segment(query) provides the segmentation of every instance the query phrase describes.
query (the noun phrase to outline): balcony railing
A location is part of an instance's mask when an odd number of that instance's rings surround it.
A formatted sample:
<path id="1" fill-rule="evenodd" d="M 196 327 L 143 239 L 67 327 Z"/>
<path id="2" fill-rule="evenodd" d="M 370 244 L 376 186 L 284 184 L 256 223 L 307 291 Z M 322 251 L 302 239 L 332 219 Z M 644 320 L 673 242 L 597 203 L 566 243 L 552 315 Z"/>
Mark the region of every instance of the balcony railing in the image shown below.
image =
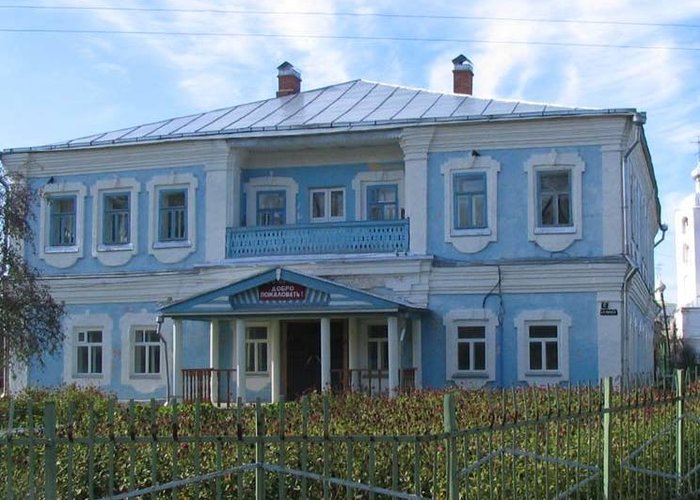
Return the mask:
<path id="1" fill-rule="evenodd" d="M 254 257 L 272 255 L 360 254 L 377 253 L 388 253 L 401 254 L 409 251 L 409 220 L 404 219 L 389 221 L 364 221 L 310 224 L 282 226 L 227 228 L 226 258 Z"/>
<path id="2" fill-rule="evenodd" d="M 182 376 L 183 398 L 184 402 L 193 402 L 197 401 L 206 402 L 211 402 L 217 404 L 225 403 L 229 405 L 236 400 L 236 369 L 225 369 L 199 368 L 197 369 L 182 369 Z"/>

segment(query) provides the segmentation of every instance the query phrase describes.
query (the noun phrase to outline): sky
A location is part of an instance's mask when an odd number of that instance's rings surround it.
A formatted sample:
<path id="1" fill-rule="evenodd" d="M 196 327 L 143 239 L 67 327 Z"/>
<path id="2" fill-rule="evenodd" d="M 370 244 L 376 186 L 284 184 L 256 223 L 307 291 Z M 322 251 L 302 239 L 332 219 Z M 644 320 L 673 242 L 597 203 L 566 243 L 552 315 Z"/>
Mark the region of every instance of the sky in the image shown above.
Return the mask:
<path id="1" fill-rule="evenodd" d="M 656 274 L 667 286 L 666 301 L 675 301 L 675 261 L 673 217 L 675 208 L 694 191 L 690 172 L 698 163 L 700 127 L 700 0 L 570 0 L 498 0 L 457 2 L 442 0 L 274 0 L 157 0 L 0 0 L 0 149 L 47 144 L 164 119 L 273 97 L 277 87 L 276 66 L 287 60 L 302 72 L 302 91 L 358 78 L 451 93 L 453 58 L 462 53 L 474 61 L 474 95 L 596 108 L 635 108 L 648 114 L 645 129 L 658 184 L 663 221 L 670 226 L 665 240 L 656 248 Z"/>

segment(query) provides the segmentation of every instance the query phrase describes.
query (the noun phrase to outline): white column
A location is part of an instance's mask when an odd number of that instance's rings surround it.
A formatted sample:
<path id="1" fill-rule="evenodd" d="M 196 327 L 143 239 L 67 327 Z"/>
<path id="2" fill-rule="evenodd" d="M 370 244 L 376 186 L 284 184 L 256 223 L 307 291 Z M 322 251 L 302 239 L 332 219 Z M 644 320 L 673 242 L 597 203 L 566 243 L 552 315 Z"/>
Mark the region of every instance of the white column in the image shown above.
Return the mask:
<path id="1" fill-rule="evenodd" d="M 331 386 L 331 355 L 330 322 L 330 318 L 324 316 L 321 320 L 321 387 L 323 391 L 329 390 Z"/>
<path id="2" fill-rule="evenodd" d="M 237 397 L 241 398 L 243 402 L 246 402 L 246 327 L 245 320 L 240 318 L 235 320 L 236 328 L 236 379 Z"/>
<path id="3" fill-rule="evenodd" d="M 388 367 L 389 373 L 388 377 L 389 389 L 389 393 L 390 397 L 396 396 L 399 385 L 399 374 L 400 364 L 399 341 L 398 318 L 395 316 L 390 316 L 387 318 L 388 330 Z"/>
<path id="4" fill-rule="evenodd" d="M 416 368 L 415 375 L 415 380 L 414 380 L 416 389 L 422 389 L 422 325 L 420 319 L 413 319 L 411 322 L 412 346 L 412 351 L 413 367 Z"/>
<path id="5" fill-rule="evenodd" d="M 410 220 L 410 254 L 426 255 L 427 249 L 428 209 L 427 205 L 428 153 L 435 129 L 430 128 L 406 129 L 401 136 L 400 144 L 404 154 L 405 173 L 404 178 L 404 203 L 407 216 Z"/>
<path id="6" fill-rule="evenodd" d="M 281 390 L 281 369 L 280 324 L 280 320 L 273 320 L 271 324 L 270 339 L 271 362 L 270 363 L 271 391 L 271 402 L 275 403 L 280 400 Z"/>
<path id="7" fill-rule="evenodd" d="M 182 320 L 177 319 L 173 321 L 173 361 L 172 384 L 172 396 L 182 400 L 183 396 L 182 379 L 182 354 L 183 350 L 182 337 Z"/>
<path id="8" fill-rule="evenodd" d="M 210 322 L 209 357 L 209 366 L 213 369 L 218 369 L 220 365 L 219 360 L 219 349 L 220 327 L 218 320 L 213 320 Z M 214 405 L 219 401 L 219 375 L 216 373 L 212 373 L 210 378 L 211 396 L 211 401 Z"/>
<path id="9" fill-rule="evenodd" d="M 360 368 L 360 344 L 358 322 L 357 318 L 351 317 L 348 321 L 348 364 L 350 371 L 350 377 L 349 381 L 351 389 L 355 391 L 360 389 L 360 373 L 352 371 Z"/>

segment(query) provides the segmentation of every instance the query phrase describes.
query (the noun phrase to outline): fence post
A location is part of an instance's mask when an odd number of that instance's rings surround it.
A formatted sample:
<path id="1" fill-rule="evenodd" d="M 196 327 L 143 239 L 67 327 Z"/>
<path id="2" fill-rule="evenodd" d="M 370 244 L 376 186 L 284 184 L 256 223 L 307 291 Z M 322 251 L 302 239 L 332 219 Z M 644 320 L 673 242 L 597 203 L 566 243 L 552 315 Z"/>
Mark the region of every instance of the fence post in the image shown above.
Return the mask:
<path id="1" fill-rule="evenodd" d="M 603 471 L 603 498 L 607 500 L 612 499 L 612 445 L 611 422 L 611 410 L 612 380 L 611 376 L 603 379 Z"/>
<path id="2" fill-rule="evenodd" d="M 683 472 L 683 430 L 684 400 L 684 392 L 683 387 L 684 379 L 682 370 L 677 369 L 675 374 L 676 384 L 676 495 L 681 496 Z"/>
<path id="3" fill-rule="evenodd" d="M 446 437 L 447 481 L 447 498 L 450 500 L 458 500 L 457 461 L 457 452 L 454 433 L 457 431 L 455 412 L 455 407 L 454 394 L 450 393 L 444 396 L 443 412 L 444 422 L 444 431 L 449 435 Z"/>
<path id="4" fill-rule="evenodd" d="M 46 500 L 55 500 L 57 497 L 57 456 L 56 433 L 56 409 L 55 402 L 51 401 L 45 403 L 43 416 L 44 434 L 46 443 L 44 457 L 45 487 L 45 496 Z"/>
<path id="5" fill-rule="evenodd" d="M 265 432 L 264 427 L 264 417 L 262 412 L 261 403 L 259 397 L 255 404 L 256 424 L 255 428 L 256 432 L 255 457 L 256 463 L 255 483 L 256 487 L 256 500 L 265 500 L 265 471 L 263 467 L 265 459 L 265 447 L 264 436 Z"/>

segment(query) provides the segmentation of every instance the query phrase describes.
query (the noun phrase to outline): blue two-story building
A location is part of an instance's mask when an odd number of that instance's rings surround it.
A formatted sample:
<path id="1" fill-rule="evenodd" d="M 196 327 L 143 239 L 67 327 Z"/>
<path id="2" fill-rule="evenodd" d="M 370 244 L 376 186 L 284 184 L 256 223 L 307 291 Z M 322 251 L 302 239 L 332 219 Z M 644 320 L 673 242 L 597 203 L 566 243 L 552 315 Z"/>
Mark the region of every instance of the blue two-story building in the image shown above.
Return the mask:
<path id="1" fill-rule="evenodd" d="M 300 74 L 287 62 L 278 67 L 279 91 L 273 98 L 39 147 L 7 149 L 1 154 L 5 169 L 22 173 L 41 195 L 36 218 L 36 245 L 26 247 L 27 257 L 66 308 L 64 352 L 40 366 L 13 367 L 12 388 L 63 383 L 100 386 L 123 398 L 176 397 L 219 400 L 293 398 L 306 391 L 332 388 L 394 393 L 404 387 L 424 387 L 577 383 L 653 370 L 653 243 L 660 225 L 657 189 L 643 128 L 645 116 L 633 109 L 584 109 L 472 97 L 472 64 L 462 55 L 454 60 L 454 93 L 446 94 L 358 80 L 302 92 Z"/>

